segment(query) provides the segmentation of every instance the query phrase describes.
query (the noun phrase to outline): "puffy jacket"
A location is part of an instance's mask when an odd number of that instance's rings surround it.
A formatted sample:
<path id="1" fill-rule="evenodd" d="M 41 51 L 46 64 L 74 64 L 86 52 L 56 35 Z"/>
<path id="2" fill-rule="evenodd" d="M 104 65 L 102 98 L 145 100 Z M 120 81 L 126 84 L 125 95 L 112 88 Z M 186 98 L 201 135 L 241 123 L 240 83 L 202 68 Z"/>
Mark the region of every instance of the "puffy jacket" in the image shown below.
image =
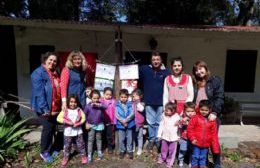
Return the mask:
<path id="1" fill-rule="evenodd" d="M 134 117 L 134 113 L 132 108 L 132 104 L 131 102 L 127 102 L 126 105 L 126 109 L 124 109 L 123 105 L 119 102 L 117 102 L 116 105 L 116 120 L 117 118 L 116 125 L 117 129 L 126 129 L 121 122 L 122 122 L 122 120 L 126 119 L 127 123 L 128 123 L 127 126 L 128 129 L 133 128 L 135 125 Z"/>
<path id="2" fill-rule="evenodd" d="M 206 83 L 205 89 L 208 99 L 212 105 L 212 112 L 218 113 L 216 114 L 219 116 L 220 116 L 224 105 L 224 89 L 223 84 L 220 77 L 216 76 L 211 76 L 207 82 Z M 196 103 L 196 101 L 198 93 L 198 88 L 195 84 L 194 89 L 194 97 L 193 102 Z"/>
<path id="3" fill-rule="evenodd" d="M 216 121 L 209 121 L 208 119 L 201 115 L 197 115 L 193 117 L 192 118 L 188 125 L 187 131 L 188 139 L 192 142 L 193 140 L 197 140 L 196 146 L 204 148 L 212 147 L 213 154 L 214 153 L 220 153 L 220 149 L 217 132 L 217 125 Z"/>

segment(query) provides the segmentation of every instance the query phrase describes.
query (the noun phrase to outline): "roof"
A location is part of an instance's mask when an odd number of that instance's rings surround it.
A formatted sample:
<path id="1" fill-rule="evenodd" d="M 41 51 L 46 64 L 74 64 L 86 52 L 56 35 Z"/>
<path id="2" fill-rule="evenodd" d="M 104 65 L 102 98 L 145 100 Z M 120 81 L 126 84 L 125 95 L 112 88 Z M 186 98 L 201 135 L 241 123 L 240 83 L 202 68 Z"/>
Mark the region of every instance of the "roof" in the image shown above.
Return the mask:
<path id="1" fill-rule="evenodd" d="M 149 29 L 172 30 L 186 30 L 207 31 L 231 32 L 260 32 L 260 26 L 223 26 L 201 25 L 148 25 L 134 25 L 123 23 L 113 23 L 95 22 L 91 22 L 69 21 L 60 20 L 38 19 L 32 19 L 18 18 L 14 18 L 2 16 L 0 16 L 0 25 L 14 25 L 19 26 L 42 27 L 54 28 L 69 29 L 88 29 L 88 30 L 92 29 L 98 31 L 98 30 L 107 31 L 114 31 L 119 25 L 121 28 L 140 29 Z"/>

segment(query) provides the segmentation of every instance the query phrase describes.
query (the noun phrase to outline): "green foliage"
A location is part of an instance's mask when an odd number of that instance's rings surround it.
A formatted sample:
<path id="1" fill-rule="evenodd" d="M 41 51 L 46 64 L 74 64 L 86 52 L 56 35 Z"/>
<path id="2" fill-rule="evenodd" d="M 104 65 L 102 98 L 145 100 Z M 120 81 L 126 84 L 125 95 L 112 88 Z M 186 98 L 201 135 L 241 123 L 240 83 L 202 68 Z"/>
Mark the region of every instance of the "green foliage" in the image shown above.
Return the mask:
<path id="1" fill-rule="evenodd" d="M 17 122 L 15 121 L 17 120 L 14 113 L 11 115 L 1 116 L 0 119 L 0 162 L 4 162 L 6 158 L 11 157 L 9 158 L 14 158 L 16 157 L 19 150 L 24 149 L 24 148 L 27 143 L 26 141 L 22 139 L 22 136 L 30 132 L 31 130 L 32 129 L 26 128 L 25 123 L 28 120 L 21 120 Z"/>
<path id="2" fill-rule="evenodd" d="M 227 154 L 227 157 L 234 162 L 240 161 L 241 160 L 241 156 L 239 152 L 234 152 Z"/>

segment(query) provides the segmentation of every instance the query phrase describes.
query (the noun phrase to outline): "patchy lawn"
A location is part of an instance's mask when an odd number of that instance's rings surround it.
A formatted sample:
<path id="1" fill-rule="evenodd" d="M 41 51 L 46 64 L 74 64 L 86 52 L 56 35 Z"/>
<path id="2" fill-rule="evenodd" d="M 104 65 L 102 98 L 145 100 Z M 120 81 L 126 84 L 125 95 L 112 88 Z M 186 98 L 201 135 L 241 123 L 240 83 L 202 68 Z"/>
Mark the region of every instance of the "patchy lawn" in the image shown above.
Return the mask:
<path id="1" fill-rule="evenodd" d="M 155 151 L 151 153 L 144 151 L 142 155 L 140 156 L 135 155 L 134 159 L 130 160 L 126 154 L 125 159 L 119 159 L 118 154 L 110 154 L 104 153 L 104 159 L 100 161 L 95 160 L 96 156 L 94 154 L 94 160 L 92 163 L 85 165 L 81 164 L 79 155 L 75 154 L 69 162 L 67 166 L 69 168 L 79 168 L 83 167 L 96 168 L 164 168 L 166 165 L 160 165 L 156 164 L 157 154 Z M 40 148 L 38 144 L 35 144 L 29 147 L 28 147 L 26 151 L 21 152 L 16 160 L 10 160 L 5 164 L 4 168 L 14 167 L 17 168 L 23 167 L 34 168 L 57 168 L 62 167 L 60 163 L 62 159 L 62 152 L 54 162 L 50 164 L 47 164 L 43 162 L 39 155 Z M 222 168 L 254 168 L 256 167 L 260 168 L 260 160 L 256 159 L 251 159 L 246 157 L 242 157 L 238 150 L 235 149 L 231 150 L 227 149 L 223 149 L 222 160 Z M 174 167 L 178 167 L 176 162 Z M 185 165 L 184 168 L 189 166 Z M 212 168 L 212 165 L 208 166 Z"/>

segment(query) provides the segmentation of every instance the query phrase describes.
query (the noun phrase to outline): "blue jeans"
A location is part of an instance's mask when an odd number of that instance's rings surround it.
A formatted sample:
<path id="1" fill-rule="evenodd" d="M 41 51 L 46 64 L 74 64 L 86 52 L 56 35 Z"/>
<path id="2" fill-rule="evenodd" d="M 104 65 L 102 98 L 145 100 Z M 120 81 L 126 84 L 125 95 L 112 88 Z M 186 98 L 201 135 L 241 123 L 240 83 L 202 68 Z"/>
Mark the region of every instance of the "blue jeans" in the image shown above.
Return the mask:
<path id="1" fill-rule="evenodd" d="M 163 106 L 147 106 L 145 107 L 146 115 L 146 120 L 148 124 L 149 141 L 152 142 L 158 141 L 157 140 L 157 136 L 159 124 L 161 119 L 161 115 L 163 111 Z"/>
<path id="2" fill-rule="evenodd" d="M 142 149 L 143 147 L 143 127 L 136 127 L 135 131 L 135 135 L 134 139 L 135 143 L 135 145 L 137 141 L 137 145 L 134 146 L 138 146 L 138 149 Z"/>
<path id="3" fill-rule="evenodd" d="M 132 129 L 120 129 L 118 130 L 119 142 L 119 148 L 120 152 L 124 152 L 123 153 L 127 150 L 128 154 L 130 152 L 133 152 L 133 145 L 132 132 L 133 134 Z M 126 140 L 126 146 L 125 143 L 125 138 Z"/>
<path id="4" fill-rule="evenodd" d="M 192 156 L 191 165 L 192 167 L 199 166 L 207 166 L 207 162 L 208 148 L 201 148 L 197 146 L 193 145 L 192 150 Z"/>
<path id="5" fill-rule="evenodd" d="M 192 146 L 190 142 L 191 141 L 189 141 L 185 139 L 181 138 L 180 141 L 180 145 L 178 159 L 180 161 L 184 161 L 185 155 L 188 154 L 189 156 L 189 162 L 188 162 L 189 164 L 191 160 L 191 156 L 188 151 L 191 151 L 191 146 Z"/>

